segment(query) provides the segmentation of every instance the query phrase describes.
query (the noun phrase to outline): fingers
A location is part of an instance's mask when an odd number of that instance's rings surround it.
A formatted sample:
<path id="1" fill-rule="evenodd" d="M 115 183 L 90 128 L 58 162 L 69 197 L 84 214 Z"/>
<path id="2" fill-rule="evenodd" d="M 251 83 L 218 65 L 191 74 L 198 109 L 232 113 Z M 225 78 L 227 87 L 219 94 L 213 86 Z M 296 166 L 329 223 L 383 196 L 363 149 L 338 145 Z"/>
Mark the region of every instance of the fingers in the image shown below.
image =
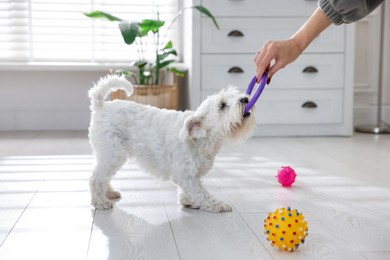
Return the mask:
<path id="1" fill-rule="evenodd" d="M 271 64 L 274 59 L 273 55 L 269 54 L 266 54 L 263 59 L 259 64 L 260 64 L 257 68 L 256 72 L 257 82 L 258 83 L 262 77 L 264 73 L 265 72 L 269 73 L 270 68 L 272 68 Z M 270 78 L 270 76 L 268 73 L 267 78 Z"/>
<path id="2" fill-rule="evenodd" d="M 264 57 L 266 54 L 267 50 L 263 47 L 257 52 L 253 60 L 254 60 L 255 63 L 257 68 L 256 70 L 256 74 L 257 80 L 260 79 L 266 69 L 269 65 L 269 63 L 267 64 L 266 65 L 264 61 L 263 63 Z"/>
<path id="3" fill-rule="evenodd" d="M 275 61 L 276 54 L 275 50 L 273 47 L 273 42 L 269 41 L 268 40 L 263 46 L 256 54 L 253 59 L 256 65 L 256 72 L 257 82 L 258 84 L 260 80 L 265 71 L 269 71 L 271 63 L 274 59 Z M 270 76 L 267 77 L 270 78 Z"/>
<path id="4" fill-rule="evenodd" d="M 271 79 L 276 72 L 285 67 L 285 64 L 280 60 L 276 60 L 275 64 L 271 67 L 269 68 L 268 73 L 268 78 Z"/>
<path id="5" fill-rule="evenodd" d="M 254 61 L 256 66 L 256 70 L 257 84 L 266 70 L 268 74 L 268 85 L 270 80 L 276 72 L 283 68 L 288 64 L 294 61 L 302 52 L 299 48 L 299 46 L 290 40 L 284 40 L 280 41 L 267 41 L 259 51 L 254 57 Z"/>

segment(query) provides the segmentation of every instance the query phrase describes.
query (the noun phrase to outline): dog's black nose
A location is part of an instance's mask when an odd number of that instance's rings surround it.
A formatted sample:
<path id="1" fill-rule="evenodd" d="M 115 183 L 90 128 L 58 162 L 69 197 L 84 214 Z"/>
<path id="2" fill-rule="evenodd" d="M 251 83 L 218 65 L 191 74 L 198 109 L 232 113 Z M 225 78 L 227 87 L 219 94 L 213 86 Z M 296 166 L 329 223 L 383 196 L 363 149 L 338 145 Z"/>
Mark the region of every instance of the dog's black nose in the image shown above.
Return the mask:
<path id="1" fill-rule="evenodd" d="M 249 99 L 246 97 L 242 98 L 240 100 L 241 103 L 248 104 L 249 103 Z"/>

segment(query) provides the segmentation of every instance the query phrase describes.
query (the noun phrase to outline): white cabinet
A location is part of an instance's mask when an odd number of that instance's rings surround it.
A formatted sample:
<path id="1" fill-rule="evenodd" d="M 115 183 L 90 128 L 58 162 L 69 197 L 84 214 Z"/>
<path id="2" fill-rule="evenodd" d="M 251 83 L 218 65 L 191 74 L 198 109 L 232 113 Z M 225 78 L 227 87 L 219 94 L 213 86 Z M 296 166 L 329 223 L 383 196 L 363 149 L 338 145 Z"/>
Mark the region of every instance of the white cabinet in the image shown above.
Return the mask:
<path id="1" fill-rule="evenodd" d="M 275 75 L 272 79 L 271 83 L 263 93 L 277 89 L 331 89 L 338 88 L 340 89 L 344 87 L 344 55 L 331 53 L 326 55 L 318 54 L 304 54 L 297 60 Z M 248 83 L 254 74 L 254 63 L 252 62 L 253 54 L 206 54 L 201 56 L 201 72 L 202 78 L 201 82 L 202 90 L 219 90 L 229 85 L 234 85 L 245 91 Z"/>
<path id="2" fill-rule="evenodd" d="M 351 135 L 352 131 L 353 85 L 354 25 L 343 25 L 330 27 L 318 37 L 314 41 L 296 61 L 277 73 L 266 87 L 257 103 L 255 113 L 257 124 L 255 135 L 262 136 L 276 136 Z M 299 29 L 317 6 L 317 1 L 293 0 L 204 0 L 191 3 L 205 5 L 215 16 L 221 29 L 217 30 L 211 20 L 194 12 L 190 21 L 185 21 L 185 28 L 191 28 L 191 37 L 185 38 L 186 61 L 190 68 L 190 92 L 191 108 L 195 109 L 204 98 L 230 85 L 236 85 L 244 92 L 255 71 L 253 56 L 266 40 L 287 39 Z"/>

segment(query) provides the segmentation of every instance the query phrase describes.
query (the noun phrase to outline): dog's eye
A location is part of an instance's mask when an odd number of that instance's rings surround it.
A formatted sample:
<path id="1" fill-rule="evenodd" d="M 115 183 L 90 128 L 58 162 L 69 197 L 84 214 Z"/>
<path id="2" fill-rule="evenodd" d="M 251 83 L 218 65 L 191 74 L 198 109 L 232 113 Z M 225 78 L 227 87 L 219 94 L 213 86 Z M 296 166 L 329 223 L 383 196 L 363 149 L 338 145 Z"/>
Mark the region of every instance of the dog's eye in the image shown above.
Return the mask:
<path id="1" fill-rule="evenodd" d="M 223 110 L 228 107 L 226 103 L 227 102 L 222 101 L 221 103 L 220 101 L 219 108 L 221 110 Z"/>

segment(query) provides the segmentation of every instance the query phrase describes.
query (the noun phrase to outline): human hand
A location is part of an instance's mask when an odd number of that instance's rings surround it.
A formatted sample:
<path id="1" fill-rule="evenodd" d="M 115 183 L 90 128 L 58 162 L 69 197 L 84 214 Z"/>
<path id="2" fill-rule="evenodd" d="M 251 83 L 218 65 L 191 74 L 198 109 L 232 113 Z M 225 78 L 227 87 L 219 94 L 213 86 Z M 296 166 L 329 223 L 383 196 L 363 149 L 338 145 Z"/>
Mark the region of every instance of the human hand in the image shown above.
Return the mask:
<path id="1" fill-rule="evenodd" d="M 283 68 L 287 65 L 294 61 L 300 56 L 303 51 L 295 41 L 293 38 L 287 40 L 273 41 L 267 41 L 262 47 L 256 54 L 253 59 L 255 63 L 256 67 L 256 73 L 257 81 L 259 81 L 266 70 L 268 74 L 267 84 L 269 84 L 273 75 L 279 70 Z"/>

